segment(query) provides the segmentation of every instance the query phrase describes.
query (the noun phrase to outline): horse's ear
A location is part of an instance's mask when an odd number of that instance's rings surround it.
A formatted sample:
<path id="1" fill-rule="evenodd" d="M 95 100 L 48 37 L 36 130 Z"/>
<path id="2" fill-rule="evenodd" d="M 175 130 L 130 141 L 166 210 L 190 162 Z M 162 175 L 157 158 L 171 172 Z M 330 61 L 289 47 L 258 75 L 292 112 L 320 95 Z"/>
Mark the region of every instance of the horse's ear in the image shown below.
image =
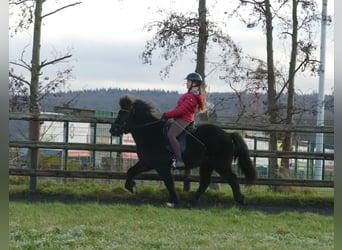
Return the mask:
<path id="1" fill-rule="evenodd" d="M 121 108 L 121 109 L 125 109 L 130 110 L 133 102 L 134 101 L 134 97 L 130 95 L 125 95 L 120 98 L 119 104 Z"/>

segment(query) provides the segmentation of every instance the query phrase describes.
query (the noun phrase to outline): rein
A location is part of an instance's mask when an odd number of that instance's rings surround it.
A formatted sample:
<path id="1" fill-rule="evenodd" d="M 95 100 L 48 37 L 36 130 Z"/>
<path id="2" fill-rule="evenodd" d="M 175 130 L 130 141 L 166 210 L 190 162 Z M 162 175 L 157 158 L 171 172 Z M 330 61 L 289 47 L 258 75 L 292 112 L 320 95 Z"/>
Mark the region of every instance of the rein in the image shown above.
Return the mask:
<path id="1" fill-rule="evenodd" d="M 155 120 L 157 121 L 149 122 L 145 123 L 140 125 L 132 126 L 133 129 L 136 128 L 146 127 L 154 124 L 162 122 L 159 120 Z"/>
<path id="2" fill-rule="evenodd" d="M 132 129 L 137 128 L 145 127 L 161 122 L 160 120 L 156 120 L 156 121 L 149 122 L 139 125 L 133 126 L 131 127 Z M 120 110 L 128 113 L 130 113 L 133 111 L 131 110 L 126 109 L 122 109 Z"/>
<path id="3" fill-rule="evenodd" d="M 202 146 L 205 148 L 206 148 L 205 144 L 198 138 L 192 134 L 192 133 L 188 131 L 180 125 L 177 122 L 176 124 L 177 126 L 181 128 L 182 128 L 183 131 L 185 131 L 185 133 L 189 135 L 194 139 Z M 157 121 L 148 122 L 140 125 L 132 126 L 131 129 L 146 127 L 154 124 L 162 122 L 161 120 L 155 120 Z M 131 110 L 125 109 L 121 109 L 122 111 L 130 113 L 133 111 Z"/>
<path id="4" fill-rule="evenodd" d="M 182 131 L 186 131 L 184 132 L 189 135 L 194 139 L 202 146 L 205 148 L 206 148 L 205 144 L 198 138 L 195 136 L 190 132 L 177 123 L 176 124 L 176 125 L 184 130 Z"/>

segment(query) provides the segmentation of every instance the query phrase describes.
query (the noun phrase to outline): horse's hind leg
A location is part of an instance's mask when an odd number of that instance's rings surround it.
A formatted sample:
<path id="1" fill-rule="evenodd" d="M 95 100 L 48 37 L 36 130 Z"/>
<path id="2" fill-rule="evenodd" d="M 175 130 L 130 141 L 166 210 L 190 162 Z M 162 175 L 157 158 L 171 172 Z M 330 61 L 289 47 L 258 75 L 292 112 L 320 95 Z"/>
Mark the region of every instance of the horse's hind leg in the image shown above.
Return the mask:
<path id="1" fill-rule="evenodd" d="M 238 203 L 242 205 L 246 205 L 247 203 L 243 194 L 242 194 L 240 190 L 240 185 L 237 177 L 233 172 L 231 176 L 228 180 L 228 182 L 231 187 L 233 192 L 234 200 Z"/>
<path id="2" fill-rule="evenodd" d="M 126 177 L 125 188 L 131 192 L 133 193 L 136 186 L 136 184 L 134 180 L 133 179 L 135 176 L 142 172 L 150 170 L 148 168 L 144 167 L 144 165 L 140 163 L 140 161 L 137 162 L 137 163 L 128 169 Z"/>
<path id="3" fill-rule="evenodd" d="M 196 192 L 191 201 L 191 205 L 194 206 L 198 203 L 200 196 L 205 192 L 208 187 L 210 183 L 210 179 L 213 171 L 212 168 L 209 167 L 208 163 L 205 163 L 200 166 L 200 183 L 198 188 Z"/>
<path id="4" fill-rule="evenodd" d="M 242 205 L 246 205 L 246 201 L 244 196 L 243 195 L 240 190 L 240 185 L 237 176 L 231 170 L 231 168 L 215 168 L 215 171 L 219 173 L 222 178 L 227 181 L 230 186 L 232 190 L 234 199 L 237 203 Z"/>

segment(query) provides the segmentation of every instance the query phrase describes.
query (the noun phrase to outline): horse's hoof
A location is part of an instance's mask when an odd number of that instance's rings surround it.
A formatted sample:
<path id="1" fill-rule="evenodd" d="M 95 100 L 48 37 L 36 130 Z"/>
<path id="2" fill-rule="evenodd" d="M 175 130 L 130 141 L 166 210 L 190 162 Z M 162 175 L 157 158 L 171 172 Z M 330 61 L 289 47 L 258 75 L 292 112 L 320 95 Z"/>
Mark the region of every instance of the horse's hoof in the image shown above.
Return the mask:
<path id="1" fill-rule="evenodd" d="M 126 183 L 125 187 L 129 192 L 133 193 L 133 189 L 132 186 L 128 186 Z"/>
<path id="2" fill-rule="evenodd" d="M 133 181 L 132 183 L 126 182 L 125 184 L 125 188 L 132 193 L 136 193 L 137 191 L 137 189 L 135 184 Z"/>
<path id="3" fill-rule="evenodd" d="M 191 208 L 192 207 L 196 207 L 198 203 L 198 201 L 196 200 L 192 200 L 190 203 Z"/>
<path id="4" fill-rule="evenodd" d="M 171 202 L 165 202 L 164 205 L 165 207 L 170 208 L 174 208 L 176 204 Z"/>
<path id="5" fill-rule="evenodd" d="M 238 204 L 238 205 L 247 206 L 248 204 L 248 202 L 244 199 L 236 201 Z"/>
<path id="6" fill-rule="evenodd" d="M 191 209 L 195 206 L 190 202 L 187 202 L 185 205 L 186 208 Z"/>

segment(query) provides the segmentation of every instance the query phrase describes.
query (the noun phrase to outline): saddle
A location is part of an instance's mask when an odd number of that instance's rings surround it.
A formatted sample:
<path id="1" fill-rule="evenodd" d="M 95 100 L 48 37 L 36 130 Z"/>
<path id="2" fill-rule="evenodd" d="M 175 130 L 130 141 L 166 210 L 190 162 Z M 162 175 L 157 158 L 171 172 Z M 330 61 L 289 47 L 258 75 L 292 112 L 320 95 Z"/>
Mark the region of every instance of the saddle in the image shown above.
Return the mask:
<path id="1" fill-rule="evenodd" d="M 186 135 L 195 131 L 196 128 L 194 122 L 191 122 L 177 137 L 177 139 L 180 145 L 182 153 L 184 151 L 186 147 Z M 168 151 L 173 154 L 173 151 L 168 138 L 167 134 L 169 129 L 171 125 L 171 122 L 167 122 L 163 128 L 163 132 L 165 141 L 165 145 Z"/>

